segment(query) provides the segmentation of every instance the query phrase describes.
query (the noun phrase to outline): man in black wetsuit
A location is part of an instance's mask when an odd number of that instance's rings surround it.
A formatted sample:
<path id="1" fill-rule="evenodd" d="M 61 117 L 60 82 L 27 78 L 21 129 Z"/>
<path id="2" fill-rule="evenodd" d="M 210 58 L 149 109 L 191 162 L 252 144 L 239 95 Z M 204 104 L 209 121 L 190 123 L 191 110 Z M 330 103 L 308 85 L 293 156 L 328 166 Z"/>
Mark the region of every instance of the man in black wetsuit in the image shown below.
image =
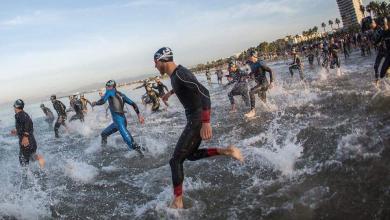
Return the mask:
<path id="1" fill-rule="evenodd" d="M 350 56 L 349 50 L 348 49 L 348 45 L 346 37 L 345 37 L 341 40 L 341 44 L 342 50 L 343 51 L 345 60 L 347 60 Z"/>
<path id="2" fill-rule="evenodd" d="M 30 160 L 37 160 L 41 168 L 43 168 L 45 164 L 44 158 L 40 155 L 36 153 L 37 148 L 37 144 L 34 135 L 33 123 L 30 117 L 24 110 L 24 102 L 20 99 L 15 101 L 14 105 L 16 128 L 10 132 L 13 135 L 17 135 L 19 138 L 19 144 L 20 148 L 19 157 L 19 161 L 21 166 L 27 166 Z"/>
<path id="3" fill-rule="evenodd" d="M 51 99 L 53 106 L 57 113 L 58 117 L 54 127 L 55 135 L 56 138 L 59 138 L 58 130 L 62 124 L 66 129 L 67 127 L 65 122 L 67 118 L 66 110 L 66 106 L 60 101 L 56 99 L 56 95 L 52 95 L 51 98 Z"/>
<path id="4" fill-rule="evenodd" d="M 87 104 L 89 104 L 92 108 L 93 111 L 92 103 L 86 98 L 85 99 L 85 95 L 83 94 L 80 95 L 80 100 L 78 101 L 81 101 L 82 106 L 82 110 L 84 114 L 87 114 L 88 110 Z"/>
<path id="5" fill-rule="evenodd" d="M 340 60 L 338 54 L 338 52 L 340 48 L 336 42 L 335 41 L 333 37 L 330 40 L 329 46 L 328 51 L 329 49 L 330 65 L 330 69 L 334 69 L 336 66 L 339 70 L 340 66 Z"/>
<path id="6" fill-rule="evenodd" d="M 161 98 L 165 95 L 165 89 L 168 93 L 169 92 L 168 87 L 162 83 L 159 77 L 156 77 L 155 82 L 156 80 L 156 84 L 154 85 L 153 86 L 154 89 L 157 89 L 158 93 L 158 97 Z M 168 103 L 163 100 L 164 104 L 168 107 L 169 106 Z"/>
<path id="7" fill-rule="evenodd" d="M 168 74 L 171 79 L 172 91 L 166 94 L 163 99 L 167 100 L 172 94 L 176 94 L 179 100 L 184 107 L 187 120 L 187 124 L 175 148 L 174 153 L 169 163 L 171 168 L 172 178 L 174 189 L 174 199 L 171 208 L 183 208 L 183 204 L 182 185 L 184 178 L 183 164 L 186 159 L 193 161 L 217 155 L 226 155 L 238 160 L 243 161 L 240 150 L 233 146 L 226 148 L 218 148 L 198 149 L 202 140 L 209 140 L 212 136 L 212 130 L 210 122 L 211 102 L 209 95 L 209 91 L 203 86 L 189 70 L 180 65 L 178 67 L 173 60 L 173 54 L 170 48 L 164 47 L 157 51 L 154 55 L 155 66 L 161 74 Z"/>
<path id="8" fill-rule="evenodd" d="M 315 56 L 313 47 L 311 46 L 310 45 L 308 53 L 306 57 L 308 58 L 309 64 L 312 68 L 314 65 L 314 60 Z"/>
<path id="9" fill-rule="evenodd" d="M 74 111 L 74 107 L 76 95 L 72 95 L 68 97 L 69 99 L 69 107 L 67 111 L 68 112 Z"/>
<path id="10" fill-rule="evenodd" d="M 75 115 L 74 115 L 70 118 L 69 122 L 76 120 L 81 120 L 79 121 L 84 122 L 84 114 L 82 101 L 76 97 L 74 97 L 73 101 L 74 101 L 73 105 L 73 109 L 75 113 Z"/>
<path id="11" fill-rule="evenodd" d="M 234 96 L 242 96 L 243 99 L 246 105 L 246 106 L 250 106 L 249 96 L 248 91 L 248 86 L 247 79 L 248 77 L 246 73 L 238 68 L 236 62 L 235 64 L 232 60 L 228 65 L 229 76 L 230 76 L 234 79 L 230 82 L 234 82 L 236 83 L 233 88 L 228 94 L 229 99 L 231 104 L 231 108 L 230 112 L 234 112 L 236 111 L 236 107 L 235 103 Z"/>
<path id="12" fill-rule="evenodd" d="M 321 43 L 320 45 L 321 53 L 322 63 L 321 65 L 324 69 L 325 67 L 326 72 L 329 73 L 329 60 L 330 62 L 329 50 L 328 45 L 324 43 Z"/>
<path id="13" fill-rule="evenodd" d="M 250 118 L 254 117 L 256 115 L 255 108 L 255 94 L 259 94 L 258 95 L 265 104 L 266 100 L 266 94 L 267 90 L 272 88 L 273 86 L 273 71 L 266 64 L 263 60 L 258 60 L 256 51 L 251 51 L 249 52 L 248 63 L 249 65 L 251 70 L 250 74 L 252 78 L 254 78 L 256 82 L 256 86 L 252 88 L 251 89 L 249 93 L 250 97 L 251 110 L 246 115 L 245 113 L 245 117 Z M 270 76 L 270 82 L 269 84 L 266 76 L 265 72 L 268 72 Z"/>
<path id="14" fill-rule="evenodd" d="M 390 27 L 389 29 L 390 18 L 385 18 L 383 22 L 383 30 L 378 30 L 375 32 L 377 36 L 375 36 L 374 41 L 375 39 L 375 44 L 378 45 L 378 54 L 375 63 L 374 67 L 375 69 L 375 83 L 377 87 L 379 84 L 379 79 L 381 79 L 385 77 L 387 72 L 390 67 Z"/>
<path id="15" fill-rule="evenodd" d="M 54 116 L 54 115 L 51 110 L 47 107 L 44 106 L 44 104 L 41 104 L 40 107 L 44 113 L 46 117 L 45 121 L 48 123 L 50 128 L 52 128 L 54 119 L 55 119 Z"/>
<path id="16" fill-rule="evenodd" d="M 295 49 L 293 49 L 291 53 L 292 53 L 293 57 L 293 61 L 289 66 L 289 71 L 291 75 L 292 78 L 294 74 L 293 70 L 297 69 L 299 71 L 300 79 L 302 80 L 304 79 L 303 70 L 303 64 L 301 59 L 298 55 Z"/>
<path id="17" fill-rule="evenodd" d="M 216 73 L 217 77 L 218 84 L 222 85 L 223 72 L 222 69 L 217 69 Z"/>
<path id="18" fill-rule="evenodd" d="M 383 31 L 384 31 L 380 24 L 376 23 L 381 21 L 378 20 L 380 19 L 375 20 L 373 19 L 371 24 L 370 27 L 373 32 L 373 41 L 374 45 L 377 49 L 378 50 L 374 65 L 375 77 L 376 81 L 375 79 L 376 84 L 377 84 L 379 76 L 379 68 L 382 61 L 383 60 L 384 60 L 386 53 L 386 49 L 383 43 L 382 39 L 383 35 Z M 382 26 L 384 25 L 383 23 Z"/>
<path id="19" fill-rule="evenodd" d="M 211 83 L 211 77 L 210 70 L 208 69 L 206 69 L 205 75 L 207 80 L 210 85 Z"/>
<path id="20" fill-rule="evenodd" d="M 159 110 L 160 104 L 159 97 L 157 93 L 152 87 L 149 83 L 146 87 L 146 94 L 148 95 L 149 99 L 150 100 L 152 104 L 152 109 L 151 107 L 152 112 L 155 112 Z"/>

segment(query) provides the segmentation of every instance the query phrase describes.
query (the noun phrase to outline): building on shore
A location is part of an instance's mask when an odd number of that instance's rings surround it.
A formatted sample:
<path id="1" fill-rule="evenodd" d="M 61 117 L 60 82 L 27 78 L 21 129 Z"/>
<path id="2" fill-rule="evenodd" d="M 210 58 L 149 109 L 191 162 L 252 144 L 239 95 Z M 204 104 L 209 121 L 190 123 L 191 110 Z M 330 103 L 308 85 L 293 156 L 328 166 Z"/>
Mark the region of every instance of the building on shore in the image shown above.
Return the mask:
<path id="1" fill-rule="evenodd" d="M 361 22 L 364 17 L 364 16 L 360 8 L 362 5 L 362 1 L 360 0 L 336 0 L 338 5 L 339 10 L 342 18 L 343 26 L 348 28 L 352 26 L 361 24 Z"/>

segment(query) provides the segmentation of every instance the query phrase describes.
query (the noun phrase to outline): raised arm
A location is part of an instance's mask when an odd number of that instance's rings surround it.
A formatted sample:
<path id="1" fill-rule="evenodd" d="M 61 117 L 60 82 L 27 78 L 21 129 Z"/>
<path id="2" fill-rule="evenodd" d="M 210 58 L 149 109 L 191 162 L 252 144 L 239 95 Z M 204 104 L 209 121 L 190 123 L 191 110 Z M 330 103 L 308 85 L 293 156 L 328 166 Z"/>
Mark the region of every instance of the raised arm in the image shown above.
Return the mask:
<path id="1" fill-rule="evenodd" d="M 105 104 L 108 100 L 111 95 L 112 97 L 113 91 L 109 90 L 107 90 L 103 97 L 99 100 L 93 103 L 92 106 L 97 105 L 101 105 Z"/>

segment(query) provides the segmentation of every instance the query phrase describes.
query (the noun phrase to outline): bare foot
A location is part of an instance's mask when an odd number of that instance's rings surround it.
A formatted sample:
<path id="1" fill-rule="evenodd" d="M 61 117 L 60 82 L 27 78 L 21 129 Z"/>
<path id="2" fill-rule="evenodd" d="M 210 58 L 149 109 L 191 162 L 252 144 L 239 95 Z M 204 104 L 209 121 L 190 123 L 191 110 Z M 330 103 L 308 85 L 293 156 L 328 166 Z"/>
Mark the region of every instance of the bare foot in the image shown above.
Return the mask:
<path id="1" fill-rule="evenodd" d="M 175 209 L 182 209 L 184 208 L 183 201 L 183 196 L 177 196 L 179 197 L 175 197 L 171 204 L 170 208 Z"/>
<path id="2" fill-rule="evenodd" d="M 256 113 L 254 109 L 252 110 L 246 114 L 245 115 L 246 118 L 251 118 L 255 117 Z"/>
<path id="3" fill-rule="evenodd" d="M 41 169 L 43 169 L 45 166 L 45 161 L 43 157 L 44 156 L 38 155 L 37 154 L 36 158 L 38 161 L 38 163 Z"/>
<path id="4" fill-rule="evenodd" d="M 229 146 L 227 149 L 227 155 L 241 162 L 245 161 L 244 160 L 244 158 L 241 153 L 241 152 L 237 147 L 233 146 Z"/>

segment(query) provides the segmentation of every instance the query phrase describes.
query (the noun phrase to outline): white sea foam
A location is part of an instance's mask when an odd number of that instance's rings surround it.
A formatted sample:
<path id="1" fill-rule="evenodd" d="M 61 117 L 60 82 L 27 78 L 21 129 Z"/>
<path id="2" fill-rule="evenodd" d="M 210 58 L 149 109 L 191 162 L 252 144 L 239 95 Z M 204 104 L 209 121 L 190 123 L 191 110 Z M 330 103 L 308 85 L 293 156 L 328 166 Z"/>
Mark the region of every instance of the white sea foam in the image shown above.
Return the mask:
<path id="1" fill-rule="evenodd" d="M 87 184 L 85 183 L 90 183 L 95 179 L 98 174 L 99 173 L 97 168 L 93 166 L 83 162 L 78 162 L 70 160 L 68 160 L 65 166 L 64 172 L 66 176 L 70 177 L 72 180 L 78 183 Z"/>

